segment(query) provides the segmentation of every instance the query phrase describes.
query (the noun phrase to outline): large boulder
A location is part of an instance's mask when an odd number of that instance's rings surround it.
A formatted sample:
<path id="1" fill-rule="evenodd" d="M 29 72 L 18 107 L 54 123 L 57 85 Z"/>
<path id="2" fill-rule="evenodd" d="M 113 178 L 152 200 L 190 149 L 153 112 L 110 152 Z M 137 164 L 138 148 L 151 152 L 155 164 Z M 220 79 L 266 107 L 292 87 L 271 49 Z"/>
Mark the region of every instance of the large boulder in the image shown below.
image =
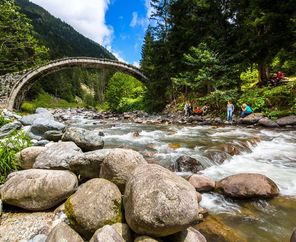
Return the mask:
<path id="1" fill-rule="evenodd" d="M 75 229 L 77 231 L 82 234 L 88 239 L 94 234 L 96 230 L 106 225 L 121 222 L 122 218 L 122 211 L 121 194 L 119 190 L 116 185 L 104 179 L 95 178 L 95 179 L 90 180 L 79 187 L 78 191 L 69 198 L 68 199 L 65 204 L 65 212 L 71 224 Z"/>
<path id="2" fill-rule="evenodd" d="M 275 122 L 266 117 L 263 118 L 258 121 L 258 125 L 259 124 L 264 127 L 271 128 L 275 128 L 280 126 Z"/>
<path id="3" fill-rule="evenodd" d="M 227 177 L 223 179 L 216 183 L 216 189 L 225 195 L 230 197 L 237 198 L 269 198 L 277 196 L 279 194 L 279 190 L 276 184 L 269 178 L 263 175 L 259 174 L 245 173 L 241 173 Z"/>
<path id="4" fill-rule="evenodd" d="M 30 135 L 34 137 L 35 138 L 40 137 L 40 139 L 41 139 L 45 132 L 52 130 L 58 131 L 62 131 L 65 127 L 66 126 L 62 123 L 55 121 L 51 119 L 41 118 L 35 119 L 30 129 Z"/>
<path id="5" fill-rule="evenodd" d="M 196 160 L 196 159 L 186 155 L 182 155 L 184 156 L 180 156 L 171 167 L 172 170 L 178 172 L 189 172 L 196 173 L 201 170 L 203 170 L 203 167 L 200 162 Z"/>
<path id="6" fill-rule="evenodd" d="M 56 142 L 60 141 L 62 139 L 63 133 L 62 131 L 54 130 L 48 130 L 50 131 L 46 131 L 43 136 L 44 139 L 47 140 L 51 141 Z"/>
<path id="7" fill-rule="evenodd" d="M 36 159 L 36 161 L 33 166 L 34 168 L 41 169 L 69 169 L 69 164 L 72 159 L 77 155 L 82 154 L 81 150 L 75 143 L 71 142 L 61 142 L 57 143 L 53 143 L 47 146 L 47 149 L 39 154 Z"/>
<path id="8" fill-rule="evenodd" d="M 97 230 L 89 242 L 125 242 L 125 241 L 117 232 L 112 226 L 108 225 L 105 226 Z"/>
<path id="9" fill-rule="evenodd" d="M 215 186 L 215 181 L 207 177 L 202 175 L 195 174 L 191 176 L 188 181 L 198 192 L 207 192 L 213 190 L 214 190 Z"/>
<path id="10" fill-rule="evenodd" d="M 19 159 L 19 164 L 22 169 L 31 169 L 33 166 L 35 162 L 38 155 L 46 150 L 46 148 L 44 147 L 29 147 L 24 149 L 20 152 Z"/>
<path id="11" fill-rule="evenodd" d="M 168 237 L 167 240 L 169 242 L 207 242 L 206 238 L 196 229 L 192 227 L 189 227 L 188 229 L 175 234 Z"/>
<path id="12" fill-rule="evenodd" d="M 111 181 L 116 184 L 119 188 L 122 193 L 125 189 L 125 185 L 128 179 L 132 172 L 138 165 L 143 164 L 147 164 L 147 162 L 140 153 L 132 150 L 126 149 L 113 149 L 106 157 L 103 162 L 101 166 L 100 177 Z"/>
<path id="13" fill-rule="evenodd" d="M 111 150 L 109 149 L 100 149 L 102 150 L 97 150 L 84 153 L 80 154 L 76 156 L 71 160 L 69 164 L 70 170 L 74 172 L 74 173 L 78 173 L 81 177 L 86 178 L 98 178 L 100 174 L 100 171 L 101 165 L 106 156 L 108 155 Z"/>
<path id="14" fill-rule="evenodd" d="M 132 230 L 141 235 L 141 234 L 158 237 L 170 235 L 183 230 L 192 224 L 196 224 L 198 220 L 198 203 L 195 189 L 189 182 L 170 171 L 158 165 L 152 164 L 145 164 L 137 167 L 131 174 L 126 186 L 124 197 L 124 204 L 126 221 Z"/>
<path id="15" fill-rule="evenodd" d="M 22 126 L 22 124 L 18 121 L 14 121 L 14 122 L 3 125 L 0 129 L 0 138 L 6 137 L 7 136 L 14 132 L 15 130 L 19 130 Z"/>
<path id="16" fill-rule="evenodd" d="M 263 114 L 261 113 L 253 113 L 245 117 L 240 119 L 239 122 L 239 123 L 251 125 L 257 123 L 260 119 L 264 118 Z"/>
<path id="17" fill-rule="evenodd" d="M 68 171 L 62 171 L 40 170 L 33 169 L 15 172 L 14 172 L 9 175 L 7 180 L 1 188 L 0 190 L 2 202 L 33 211 L 39 211 L 48 209 L 53 207 L 63 201 L 74 192 L 76 188 L 78 183 L 77 178 L 74 174 Z"/>
<path id="18" fill-rule="evenodd" d="M 62 222 L 54 227 L 48 236 L 46 242 L 60 242 L 58 241 L 65 242 L 84 242 L 84 241 L 78 233 L 74 231 L 71 227 L 66 224 L 67 223 Z"/>
<path id="19" fill-rule="evenodd" d="M 111 227 L 123 238 L 125 242 L 133 242 L 132 234 L 130 229 L 127 224 L 123 223 L 115 223 L 117 224 L 112 224 Z"/>
<path id="20" fill-rule="evenodd" d="M 38 108 L 35 114 L 25 116 L 21 118 L 20 122 L 24 125 L 32 125 L 35 120 L 41 118 L 45 119 L 52 120 L 54 119 L 53 115 L 48 111 L 45 109 Z"/>
<path id="21" fill-rule="evenodd" d="M 62 138 L 63 141 L 72 141 L 77 145 L 84 151 L 91 151 L 99 149 L 102 149 L 104 146 L 104 142 L 102 138 L 103 134 L 102 132 L 93 130 L 91 131 L 82 128 L 74 127 L 70 127 L 68 128 L 67 128 Z"/>
<path id="22" fill-rule="evenodd" d="M 296 125 L 296 115 L 291 115 L 289 116 L 283 117 L 278 119 L 276 122 L 277 124 L 281 126 L 292 125 Z"/>

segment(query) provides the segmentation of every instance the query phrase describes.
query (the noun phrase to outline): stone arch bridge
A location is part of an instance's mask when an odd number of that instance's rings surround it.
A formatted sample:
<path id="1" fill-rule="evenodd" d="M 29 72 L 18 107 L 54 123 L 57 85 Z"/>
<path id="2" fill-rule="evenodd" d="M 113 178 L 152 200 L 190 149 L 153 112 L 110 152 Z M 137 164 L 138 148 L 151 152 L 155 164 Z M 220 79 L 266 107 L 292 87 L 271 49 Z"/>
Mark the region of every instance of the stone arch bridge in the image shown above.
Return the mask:
<path id="1" fill-rule="evenodd" d="M 63 69 L 67 69 L 75 67 L 95 68 L 102 69 L 110 69 L 128 74 L 136 78 L 144 83 L 148 80 L 146 76 L 136 67 L 125 63 L 113 60 L 106 59 L 102 59 L 86 57 L 70 57 L 56 60 L 39 67 L 28 70 L 21 72 L 9 74 L 0 77 L 0 107 L 9 109 L 7 110 L 19 109 L 22 102 L 26 94 L 26 93 L 39 78 L 58 71 Z"/>

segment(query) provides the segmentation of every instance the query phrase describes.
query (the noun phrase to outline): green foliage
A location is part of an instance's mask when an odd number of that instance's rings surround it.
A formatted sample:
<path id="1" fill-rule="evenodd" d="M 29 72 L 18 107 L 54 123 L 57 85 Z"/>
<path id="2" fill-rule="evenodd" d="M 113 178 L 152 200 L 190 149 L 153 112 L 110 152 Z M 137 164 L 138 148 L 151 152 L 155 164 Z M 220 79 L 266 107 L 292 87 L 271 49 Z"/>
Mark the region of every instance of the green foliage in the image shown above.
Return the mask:
<path id="1" fill-rule="evenodd" d="M 258 82 L 258 71 L 250 68 L 245 71 L 241 73 L 240 78 L 242 81 L 241 85 L 241 89 L 243 90 L 254 87 Z"/>
<path id="2" fill-rule="evenodd" d="M 139 108 L 143 109 L 142 108 L 141 104 L 145 92 L 145 88 L 143 84 L 134 78 L 128 75 L 119 72 L 115 73 L 108 83 L 105 96 L 111 110 L 120 112 L 129 111 Z"/>
<path id="3" fill-rule="evenodd" d="M 6 178 L 8 174 L 18 169 L 18 162 L 16 156 L 16 154 L 25 148 L 31 146 L 31 143 L 30 138 L 22 131 L 18 131 L 20 132 L 15 132 L 8 137 L 0 141 L 0 184 L 4 183 Z"/>
<path id="4" fill-rule="evenodd" d="M 0 127 L 2 127 L 4 125 L 9 123 L 10 121 L 6 119 L 4 118 L 6 117 L 0 116 Z"/>
<path id="5" fill-rule="evenodd" d="M 4 74 L 9 72 L 18 71 L 23 69 L 30 68 L 35 65 L 44 62 L 47 58 L 47 54 L 48 50 L 43 46 L 39 42 L 36 38 L 32 36 L 32 26 L 29 19 L 25 15 L 20 13 L 19 8 L 15 4 L 14 0 L 1 0 L 0 9 L 0 74 Z"/>

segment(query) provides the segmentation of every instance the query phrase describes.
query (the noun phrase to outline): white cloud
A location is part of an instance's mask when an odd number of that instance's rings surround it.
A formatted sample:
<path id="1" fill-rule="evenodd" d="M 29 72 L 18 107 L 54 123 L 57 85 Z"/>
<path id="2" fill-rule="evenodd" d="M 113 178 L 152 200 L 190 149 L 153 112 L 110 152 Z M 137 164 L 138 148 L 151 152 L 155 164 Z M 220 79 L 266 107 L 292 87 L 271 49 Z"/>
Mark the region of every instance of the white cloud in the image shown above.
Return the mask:
<path id="1" fill-rule="evenodd" d="M 111 46 L 109 45 L 105 47 L 107 48 L 106 49 L 110 52 L 121 62 L 128 63 L 122 56 L 120 52 L 118 51 L 113 50 Z"/>
<path id="2" fill-rule="evenodd" d="M 89 0 L 85 1 L 81 0 L 30 0 L 33 2 L 43 7 L 53 15 L 68 23 L 73 27 L 79 32 L 85 36 L 105 46 L 110 45 L 112 40 L 113 28 L 105 23 L 105 15 L 111 0 Z"/>
<path id="3" fill-rule="evenodd" d="M 137 61 L 133 62 L 133 64 L 134 66 L 139 68 L 140 66 L 139 62 Z"/>
<path id="4" fill-rule="evenodd" d="M 147 27 L 148 23 L 149 23 L 147 18 L 143 18 L 139 17 L 137 12 L 133 12 L 132 15 L 132 19 L 130 23 L 130 27 L 142 26 L 143 28 Z"/>
<path id="5" fill-rule="evenodd" d="M 151 5 L 150 4 L 150 0 L 145 0 L 145 6 L 147 10 L 147 18 L 149 19 L 150 18 L 152 13 L 153 13 L 153 9 Z"/>

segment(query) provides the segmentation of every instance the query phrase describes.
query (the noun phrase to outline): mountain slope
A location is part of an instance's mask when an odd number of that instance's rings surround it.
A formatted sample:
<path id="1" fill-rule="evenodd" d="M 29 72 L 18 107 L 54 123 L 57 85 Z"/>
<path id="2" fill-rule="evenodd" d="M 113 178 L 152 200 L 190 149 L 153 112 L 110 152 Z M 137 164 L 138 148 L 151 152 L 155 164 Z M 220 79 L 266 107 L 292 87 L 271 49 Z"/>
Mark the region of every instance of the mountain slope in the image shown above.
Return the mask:
<path id="1" fill-rule="evenodd" d="M 26 0 L 15 0 L 16 4 L 21 7 L 21 12 L 25 14 L 28 18 L 32 20 L 32 24 L 34 28 L 34 34 L 41 42 L 43 44 L 50 49 L 50 55 L 51 59 L 55 59 L 63 57 L 84 56 L 102 58 L 113 59 L 117 59 L 110 52 L 100 45 L 82 35 L 75 30 L 69 25 L 57 18 L 53 16 L 43 8 L 37 5 Z"/>

